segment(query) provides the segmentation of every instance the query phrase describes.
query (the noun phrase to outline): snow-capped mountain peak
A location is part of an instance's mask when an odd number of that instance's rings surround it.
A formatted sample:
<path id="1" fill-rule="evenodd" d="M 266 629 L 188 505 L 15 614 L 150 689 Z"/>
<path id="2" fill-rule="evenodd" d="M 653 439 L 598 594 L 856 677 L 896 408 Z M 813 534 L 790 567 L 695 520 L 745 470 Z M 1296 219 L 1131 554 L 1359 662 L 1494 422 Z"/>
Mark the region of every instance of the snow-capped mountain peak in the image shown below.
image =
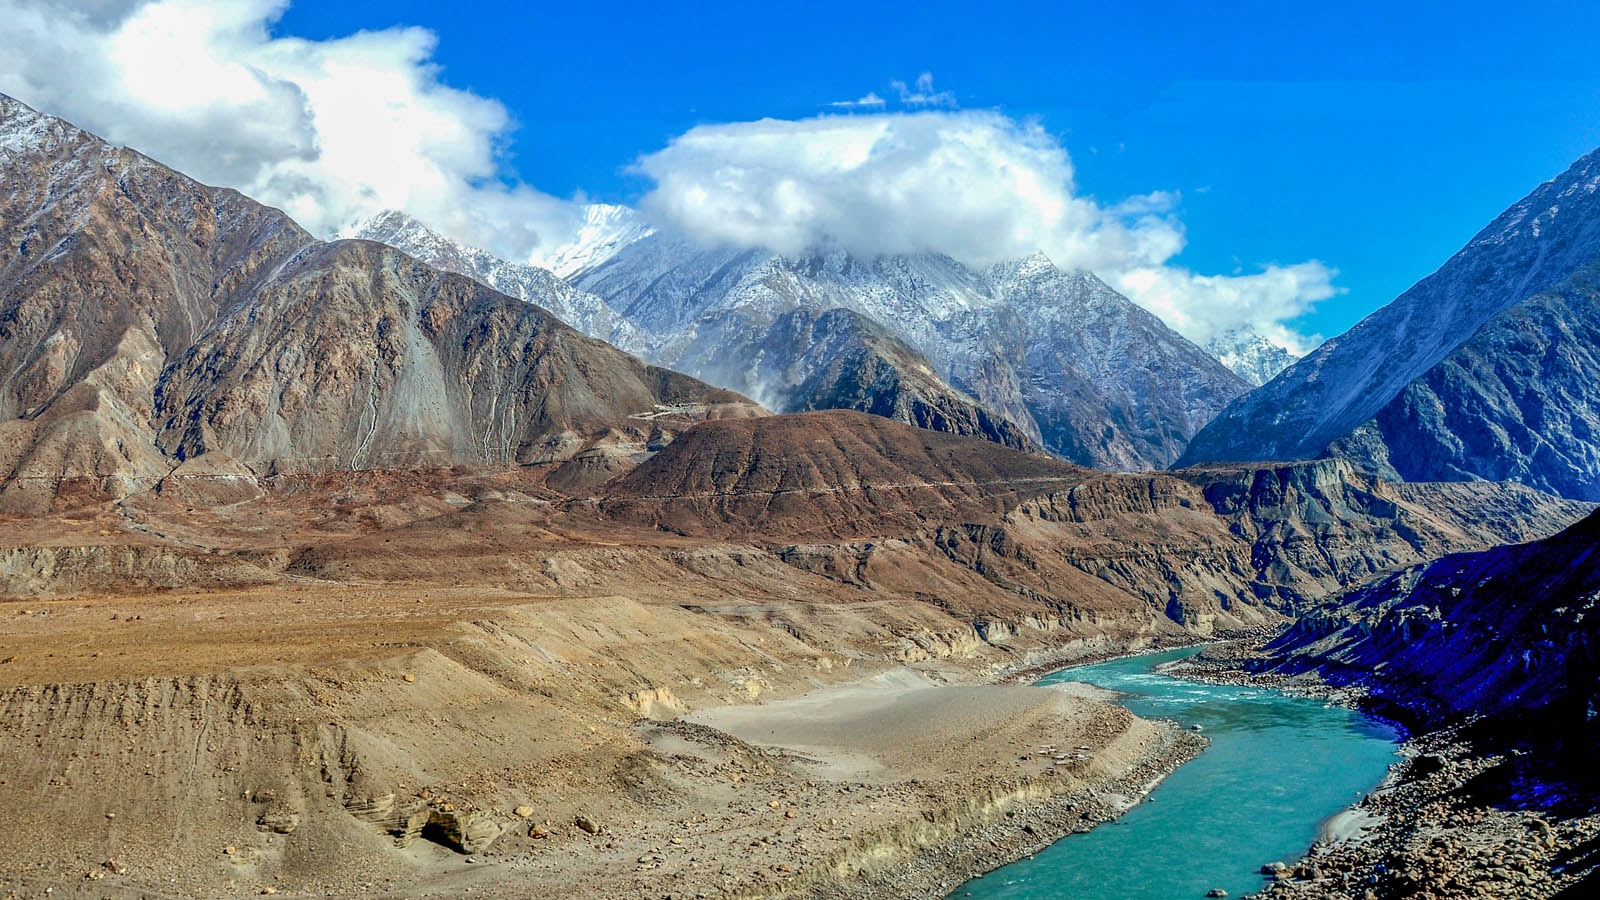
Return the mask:
<path id="1" fill-rule="evenodd" d="M 1247 327 L 1237 327 L 1219 333 L 1203 346 L 1228 368 L 1255 386 L 1262 386 L 1300 358 L 1285 347 L 1273 342 Z"/>
<path id="2" fill-rule="evenodd" d="M 565 279 L 604 263 L 625 247 L 652 234 L 654 230 L 638 212 L 627 206 L 608 204 L 589 204 L 583 208 L 582 222 L 571 236 L 563 242 L 536 249 L 529 263 L 549 270 Z"/>
<path id="3" fill-rule="evenodd" d="M 0 143 L 0 156 L 12 157 L 31 152 L 47 152 L 54 147 L 83 137 L 81 131 L 64 120 L 43 114 L 5 94 L 0 93 Z"/>
<path id="4" fill-rule="evenodd" d="M 545 268 L 505 261 L 483 250 L 465 245 L 433 229 L 400 210 L 385 210 L 341 233 L 340 237 L 370 240 L 393 246 L 436 267 L 469 277 L 505 294 L 545 308 L 568 325 L 632 353 L 639 353 L 649 344 L 644 334 L 602 299 L 578 289 Z"/>

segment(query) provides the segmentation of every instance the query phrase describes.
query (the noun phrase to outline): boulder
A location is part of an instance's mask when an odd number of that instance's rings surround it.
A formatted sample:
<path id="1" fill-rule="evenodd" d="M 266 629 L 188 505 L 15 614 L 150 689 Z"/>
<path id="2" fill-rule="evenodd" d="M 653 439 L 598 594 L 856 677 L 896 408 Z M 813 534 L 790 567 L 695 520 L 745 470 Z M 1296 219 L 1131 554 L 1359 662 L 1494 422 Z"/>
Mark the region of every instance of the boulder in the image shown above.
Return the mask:
<path id="1" fill-rule="evenodd" d="M 436 809 L 430 812 L 423 834 L 434 841 L 464 854 L 476 853 L 486 848 L 500 833 L 500 826 L 489 816 L 480 812 L 468 812 L 452 810 Z"/>
<path id="2" fill-rule="evenodd" d="M 299 814 L 287 809 L 274 809 L 263 813 L 258 818 L 256 824 L 257 829 L 263 832 L 271 832 L 281 834 L 288 834 L 296 830 L 300 822 Z"/>

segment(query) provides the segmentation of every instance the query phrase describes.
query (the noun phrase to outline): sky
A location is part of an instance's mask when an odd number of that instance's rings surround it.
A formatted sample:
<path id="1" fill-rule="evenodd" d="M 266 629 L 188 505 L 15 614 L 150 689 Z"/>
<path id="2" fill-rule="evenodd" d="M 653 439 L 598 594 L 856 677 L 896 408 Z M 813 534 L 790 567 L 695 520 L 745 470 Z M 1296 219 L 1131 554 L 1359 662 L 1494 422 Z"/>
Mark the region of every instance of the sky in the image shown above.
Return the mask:
<path id="1" fill-rule="evenodd" d="M 453 235 L 513 258 L 531 258 L 572 225 L 573 198 L 637 204 L 654 220 L 708 242 L 759 243 L 786 251 L 820 241 L 866 252 L 934 249 L 974 262 L 1040 248 L 1059 264 L 1088 267 L 1196 339 L 1243 324 L 1300 349 L 1343 330 L 1437 267 L 1498 212 L 1600 144 L 1600 4 L 1259 4 L 1126 3 L 1122 4 L 574 4 L 145 0 L 0 0 L 0 42 L 27 50 L 0 59 L 0 89 L 215 183 L 227 183 L 284 208 L 314 230 L 328 233 L 375 206 L 400 206 Z"/>

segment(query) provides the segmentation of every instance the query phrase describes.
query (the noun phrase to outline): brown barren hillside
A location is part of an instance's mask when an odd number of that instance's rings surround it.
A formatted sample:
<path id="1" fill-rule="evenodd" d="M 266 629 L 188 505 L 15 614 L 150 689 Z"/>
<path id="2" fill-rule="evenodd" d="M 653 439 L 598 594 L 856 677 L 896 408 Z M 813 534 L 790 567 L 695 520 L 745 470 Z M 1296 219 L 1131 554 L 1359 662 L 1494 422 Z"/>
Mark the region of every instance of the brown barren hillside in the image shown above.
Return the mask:
<path id="1" fill-rule="evenodd" d="M 995 521 L 1024 498 L 1071 486 L 1087 478 L 1093 471 L 1044 456 L 981 443 L 955 435 L 907 427 L 865 413 L 837 410 L 708 424 L 688 430 L 667 449 L 604 487 L 601 507 L 607 516 L 695 534 L 815 534 L 835 537 L 870 536 L 915 529 L 919 524 L 952 520 Z"/>

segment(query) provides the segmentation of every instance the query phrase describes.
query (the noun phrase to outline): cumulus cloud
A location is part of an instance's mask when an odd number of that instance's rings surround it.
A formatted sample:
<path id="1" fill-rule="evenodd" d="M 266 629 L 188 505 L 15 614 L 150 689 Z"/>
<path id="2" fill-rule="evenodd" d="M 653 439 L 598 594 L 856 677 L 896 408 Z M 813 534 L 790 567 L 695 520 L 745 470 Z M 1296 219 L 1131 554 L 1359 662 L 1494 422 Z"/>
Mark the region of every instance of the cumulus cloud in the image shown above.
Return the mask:
<path id="1" fill-rule="evenodd" d="M 0 35 L 7 50 L 0 58 L 0 90 L 121 144 L 126 144 L 205 182 L 234 187 L 263 202 L 280 207 L 315 233 L 327 236 L 382 208 L 401 208 L 453 235 L 513 259 L 526 259 L 542 241 L 556 240 L 579 225 L 573 205 L 500 177 L 499 153 L 513 122 L 501 103 L 444 85 L 432 57 L 437 38 L 424 28 L 398 27 L 318 41 L 273 36 L 270 31 L 288 0 L 108 0 L 66 4 L 44 0 L 0 0 Z"/>
<path id="2" fill-rule="evenodd" d="M 383 208 L 400 208 L 448 234 L 512 260 L 534 261 L 582 227 L 582 209 L 502 176 L 502 154 L 514 121 L 500 102 L 447 86 L 433 57 L 437 37 L 423 28 L 397 27 L 316 41 L 271 34 L 288 0 L 0 0 L 0 90 L 211 183 L 231 186 L 289 213 L 315 233 L 328 237 Z M 1240 324 L 1293 345 L 1297 337 L 1282 324 L 1332 292 L 1332 270 L 1313 261 L 1238 276 L 1195 273 L 1172 263 L 1185 241 L 1174 195 L 1157 192 L 1106 205 L 1076 192 L 1068 152 L 1040 126 L 984 111 L 957 111 L 954 93 L 937 90 L 930 72 L 909 83 L 892 81 L 892 102 L 874 92 L 832 105 L 853 115 L 698 126 L 638 161 L 634 169 L 656 181 L 642 206 L 652 218 L 702 241 L 768 247 L 788 254 L 831 243 L 862 253 L 944 252 L 975 263 L 1042 251 L 1063 267 L 1090 269 L 1197 341 Z"/>
<path id="3" fill-rule="evenodd" d="M 977 265 L 1043 251 L 1060 267 L 1091 270 L 1192 339 L 1203 343 L 1226 329 L 1246 326 L 1299 352 L 1309 343 L 1283 324 L 1332 294 L 1334 271 L 1317 261 L 1263 266 L 1258 274 L 1205 276 L 1172 263 L 1186 242 L 1175 194 L 1159 191 L 1107 205 L 1075 191 L 1072 160 L 1060 142 L 1036 123 L 1018 121 L 992 111 L 926 110 L 698 126 L 636 162 L 634 170 L 656 182 L 640 205 L 656 222 L 704 243 L 763 247 L 794 255 L 815 247 L 837 246 L 862 254 L 940 252 Z M 930 77 L 917 86 L 923 94 L 932 90 Z"/>

